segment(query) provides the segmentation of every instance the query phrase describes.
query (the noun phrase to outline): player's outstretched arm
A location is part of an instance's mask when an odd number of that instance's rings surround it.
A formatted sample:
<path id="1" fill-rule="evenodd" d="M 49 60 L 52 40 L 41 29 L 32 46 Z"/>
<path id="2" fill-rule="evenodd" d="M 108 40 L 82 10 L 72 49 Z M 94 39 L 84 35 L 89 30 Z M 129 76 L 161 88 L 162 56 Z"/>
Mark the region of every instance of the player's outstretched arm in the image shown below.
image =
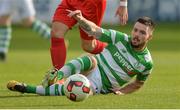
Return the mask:
<path id="1" fill-rule="evenodd" d="M 72 17 L 77 20 L 80 26 L 85 32 L 91 36 L 101 36 L 102 32 L 100 27 L 99 27 L 94 23 L 90 21 L 83 17 L 81 11 L 79 10 L 72 11 L 70 10 L 66 10 L 69 12 L 68 16 L 71 17 Z"/>
<path id="2" fill-rule="evenodd" d="M 132 93 L 136 91 L 142 87 L 144 83 L 144 82 L 137 80 L 134 81 L 130 83 L 124 87 L 120 89 L 113 89 L 113 91 L 116 95 L 120 95 Z"/>

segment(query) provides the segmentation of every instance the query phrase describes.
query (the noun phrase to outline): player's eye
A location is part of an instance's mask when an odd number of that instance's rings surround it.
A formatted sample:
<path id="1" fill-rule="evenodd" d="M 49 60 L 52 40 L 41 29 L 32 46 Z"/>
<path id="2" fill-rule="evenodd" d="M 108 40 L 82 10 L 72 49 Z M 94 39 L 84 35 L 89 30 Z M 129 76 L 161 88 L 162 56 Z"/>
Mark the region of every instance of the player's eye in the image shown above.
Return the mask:
<path id="1" fill-rule="evenodd" d="M 146 35 L 146 32 L 144 31 L 140 31 L 141 34 Z"/>
<path id="2" fill-rule="evenodd" d="M 134 32 L 137 32 L 139 30 L 136 28 L 134 28 Z"/>

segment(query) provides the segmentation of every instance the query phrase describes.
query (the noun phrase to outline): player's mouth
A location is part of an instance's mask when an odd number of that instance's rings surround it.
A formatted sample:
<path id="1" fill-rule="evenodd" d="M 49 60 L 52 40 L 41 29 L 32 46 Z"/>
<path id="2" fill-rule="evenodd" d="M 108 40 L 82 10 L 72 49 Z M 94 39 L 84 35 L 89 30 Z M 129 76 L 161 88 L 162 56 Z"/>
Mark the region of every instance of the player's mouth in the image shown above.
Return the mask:
<path id="1" fill-rule="evenodd" d="M 137 44 L 141 41 L 136 37 L 135 36 L 132 40 L 132 44 L 135 45 L 139 45 Z"/>

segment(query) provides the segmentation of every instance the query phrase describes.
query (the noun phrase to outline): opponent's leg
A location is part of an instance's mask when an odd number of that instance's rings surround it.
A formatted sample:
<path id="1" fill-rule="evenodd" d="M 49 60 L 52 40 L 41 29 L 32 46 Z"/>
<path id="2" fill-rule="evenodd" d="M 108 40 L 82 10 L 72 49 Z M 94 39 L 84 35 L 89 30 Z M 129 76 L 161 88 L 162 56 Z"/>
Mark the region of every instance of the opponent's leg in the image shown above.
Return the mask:
<path id="1" fill-rule="evenodd" d="M 6 55 L 7 55 L 10 43 L 12 30 L 11 29 L 11 22 L 10 24 L 11 20 L 9 15 L 5 15 L 7 16 L 0 16 L 0 61 L 4 61 L 6 59 Z"/>
<path id="2" fill-rule="evenodd" d="M 50 39 L 50 35 L 51 29 L 48 25 L 40 20 L 36 19 L 32 22 L 32 23 L 31 27 L 34 32 L 36 32 L 41 36 L 46 39 Z"/>
<path id="3" fill-rule="evenodd" d="M 33 3 L 33 1 L 31 0 L 18 0 L 19 5 L 18 3 L 17 6 L 19 13 L 20 14 L 22 18 L 22 22 L 24 26 L 31 27 L 31 29 L 39 34 L 40 34 L 41 37 L 49 39 L 50 37 L 50 30 L 51 30 L 49 26 L 45 23 L 35 18 L 35 13 L 36 15 L 35 9 Z"/>
<path id="4" fill-rule="evenodd" d="M 55 68 L 59 69 L 64 65 L 66 58 L 66 49 L 64 41 L 64 37 L 66 33 L 69 29 L 70 28 L 76 24 L 77 22 L 76 20 L 67 16 L 68 14 L 67 10 L 65 9 L 70 9 L 69 5 L 67 0 L 62 0 L 62 1 L 57 8 L 54 14 L 53 19 L 51 35 L 51 50 L 50 48 L 51 53 L 51 57 L 53 65 Z"/>
<path id="5" fill-rule="evenodd" d="M 84 17 L 89 20 L 93 22 L 99 26 L 101 25 L 102 20 L 105 10 L 106 4 L 106 0 L 102 0 L 98 1 L 99 0 L 95 1 L 91 1 L 90 3 L 84 4 L 83 10 L 81 10 L 83 14 Z M 82 44 L 82 48 L 86 51 L 93 54 L 96 54 L 101 52 L 107 44 L 103 42 L 97 40 L 93 38 L 91 38 L 81 29 L 80 28 L 80 32 Z M 88 0 L 87 2 L 89 2 Z"/>
<path id="6" fill-rule="evenodd" d="M 66 32 L 67 32 L 69 28 L 64 24 L 60 22 L 53 22 L 52 26 L 51 37 L 51 49 L 50 47 L 51 57 L 54 68 L 60 69 L 64 64 L 66 59 L 66 49 L 64 37 Z"/>

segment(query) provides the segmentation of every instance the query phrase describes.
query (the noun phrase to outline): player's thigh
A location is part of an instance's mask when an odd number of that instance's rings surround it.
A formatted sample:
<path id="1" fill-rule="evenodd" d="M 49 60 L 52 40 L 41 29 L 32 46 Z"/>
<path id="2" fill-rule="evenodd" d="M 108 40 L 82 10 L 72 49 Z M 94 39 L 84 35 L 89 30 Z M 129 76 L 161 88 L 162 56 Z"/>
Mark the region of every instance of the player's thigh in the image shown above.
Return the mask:
<path id="1" fill-rule="evenodd" d="M 101 22 L 104 15 L 106 4 L 106 0 L 86 0 L 83 6 L 83 12 L 82 12 L 84 17 L 89 20 L 93 22 L 99 26 L 101 25 Z"/>
<path id="2" fill-rule="evenodd" d="M 83 6 L 82 9 L 83 16 L 87 19 L 93 22 L 97 25 L 100 26 L 102 22 L 102 19 L 104 15 L 106 4 L 106 0 L 87 0 L 83 3 L 85 4 L 81 6 Z M 91 38 L 89 37 L 88 37 L 87 33 L 85 33 L 81 28 L 80 30 L 80 34 L 82 39 L 88 40 L 92 40 L 92 36 Z"/>
<path id="3" fill-rule="evenodd" d="M 15 3 L 11 0 L 0 0 L 0 16 L 5 16 L 9 15 L 10 16 L 13 12 L 15 10 L 14 7 L 13 3 Z"/>
<path id="4" fill-rule="evenodd" d="M 55 11 L 53 18 L 52 25 L 52 33 L 54 37 L 61 37 L 65 36 L 66 32 L 74 26 L 77 22 L 76 20 L 72 18 L 67 16 L 70 13 L 66 10 L 69 9 L 67 10 L 72 10 L 71 8 L 67 3 L 68 1 L 66 0 L 62 0 L 62 1 L 58 6 Z"/>
<path id="5" fill-rule="evenodd" d="M 16 6 L 18 9 L 18 13 L 21 18 L 21 19 L 25 20 L 26 18 L 28 21 L 28 18 L 35 16 L 36 12 L 35 11 L 34 5 L 32 0 L 17 0 Z"/>
<path id="6" fill-rule="evenodd" d="M 98 67 L 97 67 L 92 70 L 94 71 L 91 71 L 91 72 L 87 77 L 89 80 L 91 84 L 92 90 L 94 94 L 99 94 L 102 89 L 102 82 L 100 72 Z"/>
<path id="7" fill-rule="evenodd" d="M 11 24 L 11 16 L 9 15 L 2 15 L 4 16 L 0 16 L 0 26 L 6 26 Z"/>
<path id="8" fill-rule="evenodd" d="M 72 10 L 72 6 L 71 8 L 70 6 L 67 2 L 69 1 L 67 0 L 62 0 L 62 1 L 58 6 L 55 11 L 53 18 L 53 21 L 51 22 L 60 22 L 68 26 L 68 28 L 72 28 L 77 22 L 74 18 L 68 16 L 69 12 L 66 10 Z"/>
<path id="9" fill-rule="evenodd" d="M 93 51 L 96 46 L 96 38 L 95 40 L 92 36 L 91 39 L 87 39 L 81 38 L 81 46 L 83 49 L 84 50 L 88 52 L 89 52 Z M 89 37 L 88 34 L 87 36 Z"/>
<path id="10" fill-rule="evenodd" d="M 35 16 L 27 16 L 29 17 L 22 18 L 22 25 L 26 27 L 31 27 L 32 26 L 34 21 L 35 21 Z"/>

